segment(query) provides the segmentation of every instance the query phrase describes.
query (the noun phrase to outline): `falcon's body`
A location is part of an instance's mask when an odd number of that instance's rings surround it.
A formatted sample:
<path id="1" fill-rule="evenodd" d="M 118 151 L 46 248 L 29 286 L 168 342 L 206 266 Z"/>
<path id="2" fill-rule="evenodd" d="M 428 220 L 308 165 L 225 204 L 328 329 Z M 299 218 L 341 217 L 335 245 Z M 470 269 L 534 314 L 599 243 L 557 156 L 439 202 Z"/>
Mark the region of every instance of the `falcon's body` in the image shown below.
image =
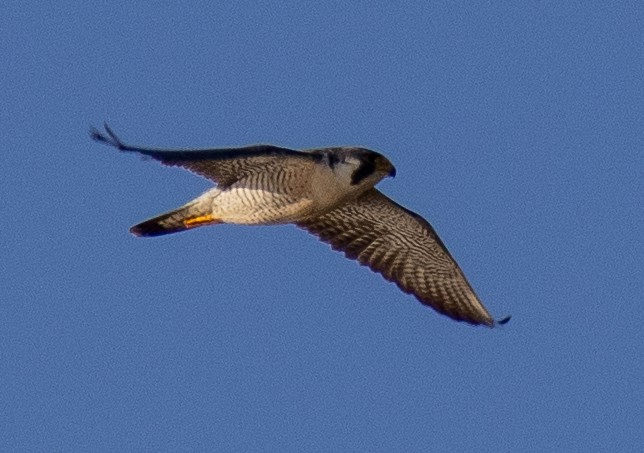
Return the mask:
<path id="1" fill-rule="evenodd" d="M 372 186 L 394 169 L 382 156 L 379 160 L 382 170 L 366 177 L 363 184 L 352 184 L 351 175 L 361 161 L 350 156 L 332 167 L 328 165 L 329 152 L 302 153 L 304 157 L 293 154 L 290 158 L 272 157 L 273 161 L 263 164 L 261 173 L 252 172 L 248 174 L 240 173 L 239 179 L 227 185 L 220 184 L 191 202 L 190 206 L 204 212 L 209 212 L 221 223 L 260 225 L 292 223 L 305 218 L 319 215 L 333 208 L 347 198 L 355 196 Z M 240 154 L 252 154 L 259 149 L 270 149 L 267 147 L 250 147 L 240 149 Z M 348 153 L 342 149 L 334 149 L 337 154 Z M 288 159 L 288 166 L 283 163 Z"/>
<path id="2" fill-rule="evenodd" d="M 414 294 L 420 301 L 457 320 L 493 326 L 495 322 L 479 300 L 456 263 L 429 224 L 419 216 L 398 205 L 373 187 L 385 176 L 395 176 L 395 168 L 384 156 L 371 150 L 350 147 L 317 149 L 298 151 L 266 145 L 251 146 L 244 148 L 180 151 L 145 148 L 126 145 L 106 126 L 107 135 L 93 129 L 92 137 L 124 151 L 138 152 L 172 166 L 181 166 L 215 182 L 216 186 L 182 207 L 134 226 L 130 231 L 139 236 L 158 236 L 208 224 L 227 223 L 261 225 L 292 223 L 314 234 L 350 258 L 355 259 L 397 284 L 403 291 Z"/>

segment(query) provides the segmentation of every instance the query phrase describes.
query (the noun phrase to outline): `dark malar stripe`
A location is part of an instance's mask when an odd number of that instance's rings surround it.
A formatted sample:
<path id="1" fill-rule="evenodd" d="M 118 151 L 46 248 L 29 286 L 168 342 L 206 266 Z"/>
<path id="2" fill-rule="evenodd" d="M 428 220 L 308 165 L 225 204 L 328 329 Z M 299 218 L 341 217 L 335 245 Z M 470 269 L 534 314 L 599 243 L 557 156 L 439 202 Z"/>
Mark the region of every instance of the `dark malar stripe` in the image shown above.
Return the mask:
<path id="1" fill-rule="evenodd" d="M 351 177 L 351 184 L 356 185 L 360 183 L 360 182 L 374 173 L 376 169 L 375 164 L 375 156 L 367 155 L 362 157 L 360 166 L 354 171 Z"/>

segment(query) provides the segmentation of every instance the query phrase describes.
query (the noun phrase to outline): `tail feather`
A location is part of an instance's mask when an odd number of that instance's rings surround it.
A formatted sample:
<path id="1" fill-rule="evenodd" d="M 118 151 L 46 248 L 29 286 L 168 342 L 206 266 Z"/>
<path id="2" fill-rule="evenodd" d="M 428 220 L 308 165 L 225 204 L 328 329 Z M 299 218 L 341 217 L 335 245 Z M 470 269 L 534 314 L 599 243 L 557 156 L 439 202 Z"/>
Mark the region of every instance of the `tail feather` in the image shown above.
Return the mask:
<path id="1" fill-rule="evenodd" d="M 154 237 L 183 231 L 200 226 L 217 223 L 221 223 L 210 214 L 198 209 L 193 205 L 188 205 L 160 215 L 131 227 L 130 232 L 135 235 L 141 237 Z"/>

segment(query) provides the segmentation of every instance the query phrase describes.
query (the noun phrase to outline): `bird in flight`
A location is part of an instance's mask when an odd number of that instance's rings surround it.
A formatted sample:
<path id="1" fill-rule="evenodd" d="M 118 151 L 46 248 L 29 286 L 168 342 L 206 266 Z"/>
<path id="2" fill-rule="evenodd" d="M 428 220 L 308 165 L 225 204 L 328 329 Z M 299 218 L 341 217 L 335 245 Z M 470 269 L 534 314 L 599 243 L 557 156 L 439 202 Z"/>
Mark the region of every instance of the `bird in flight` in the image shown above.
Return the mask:
<path id="1" fill-rule="evenodd" d="M 352 147 L 319 148 L 300 151 L 268 145 L 256 145 L 238 148 L 185 150 L 173 150 L 125 145 L 106 123 L 104 132 L 92 128 L 90 135 L 95 140 L 115 147 L 120 151 L 137 153 L 157 160 L 165 165 L 182 167 L 215 183 L 214 187 L 183 206 L 133 226 L 130 230 L 136 236 L 158 236 L 221 223 L 256 225 L 293 224 L 313 234 L 336 250 L 370 268 L 398 286 L 402 291 L 413 295 L 422 303 L 455 320 L 492 327 L 507 322 L 510 317 L 497 321 L 493 319 L 432 227 L 424 218 L 396 203 L 374 187 L 382 178 L 395 176 L 396 170 L 389 160 L 381 154 L 364 148 Z"/>

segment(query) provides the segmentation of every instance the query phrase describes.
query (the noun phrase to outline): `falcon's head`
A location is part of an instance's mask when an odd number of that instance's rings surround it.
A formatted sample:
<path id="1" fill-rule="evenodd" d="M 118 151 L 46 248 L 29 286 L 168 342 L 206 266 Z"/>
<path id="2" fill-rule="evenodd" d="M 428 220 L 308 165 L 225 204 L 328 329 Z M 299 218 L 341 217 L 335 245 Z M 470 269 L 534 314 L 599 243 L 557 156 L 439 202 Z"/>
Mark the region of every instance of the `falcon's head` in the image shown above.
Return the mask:
<path id="1" fill-rule="evenodd" d="M 373 186 L 382 179 L 389 176 L 393 178 L 396 174 L 396 169 L 386 157 L 379 153 L 365 148 L 344 147 L 342 148 L 330 148 L 325 150 L 325 159 L 333 171 L 341 177 L 346 177 L 351 186 Z"/>
<path id="2" fill-rule="evenodd" d="M 351 176 L 351 184 L 354 185 L 360 184 L 364 181 L 375 178 L 374 184 L 384 178 L 389 176 L 394 177 L 396 173 L 395 168 L 387 158 L 377 152 L 362 148 L 354 148 L 353 155 L 358 161 L 358 165 L 353 172 Z"/>

